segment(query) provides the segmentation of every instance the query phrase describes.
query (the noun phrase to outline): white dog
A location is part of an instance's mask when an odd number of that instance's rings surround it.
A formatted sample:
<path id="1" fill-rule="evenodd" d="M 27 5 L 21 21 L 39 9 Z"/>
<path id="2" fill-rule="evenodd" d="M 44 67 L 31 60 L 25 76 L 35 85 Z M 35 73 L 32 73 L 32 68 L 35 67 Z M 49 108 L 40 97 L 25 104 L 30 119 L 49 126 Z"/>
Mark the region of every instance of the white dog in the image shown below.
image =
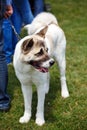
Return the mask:
<path id="1" fill-rule="evenodd" d="M 49 88 L 49 80 L 50 78 L 48 68 L 54 64 L 54 59 L 50 57 L 54 57 L 57 62 L 59 66 L 60 73 L 61 87 L 61 96 L 65 98 L 69 96 L 69 93 L 67 87 L 65 74 L 65 70 L 66 64 L 65 59 L 66 39 L 63 30 L 59 27 L 56 19 L 55 16 L 49 13 L 41 13 L 34 19 L 31 25 L 24 27 L 28 29 L 29 36 L 27 36 L 20 40 L 16 46 L 13 62 L 16 74 L 21 84 L 22 92 L 23 92 L 25 108 L 24 115 L 20 118 L 19 122 L 22 123 L 26 123 L 30 120 L 31 116 L 31 112 L 32 94 L 32 83 L 34 83 L 35 84 L 37 88 L 38 100 L 36 118 L 36 124 L 40 125 L 40 126 L 44 124 L 45 123 L 44 114 L 44 106 L 45 94 L 48 92 Z"/>

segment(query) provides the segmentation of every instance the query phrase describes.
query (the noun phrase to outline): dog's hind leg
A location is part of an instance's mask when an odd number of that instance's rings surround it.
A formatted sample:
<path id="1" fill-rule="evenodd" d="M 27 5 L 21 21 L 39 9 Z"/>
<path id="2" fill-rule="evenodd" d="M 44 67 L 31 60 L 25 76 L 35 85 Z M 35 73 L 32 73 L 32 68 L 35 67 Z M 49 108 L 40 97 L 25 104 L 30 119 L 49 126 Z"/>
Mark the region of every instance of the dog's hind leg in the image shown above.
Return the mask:
<path id="1" fill-rule="evenodd" d="M 57 48 L 57 52 L 56 50 L 57 54 L 55 56 L 58 64 L 59 66 L 60 75 L 61 85 L 61 94 L 63 98 L 65 98 L 69 97 L 69 94 L 67 86 L 65 73 L 66 67 L 65 53 L 65 50 L 63 46 L 59 46 L 61 47 Z"/>
<path id="2" fill-rule="evenodd" d="M 59 63 L 60 76 L 61 84 L 61 94 L 63 98 L 65 98 L 69 97 L 69 94 L 66 81 L 65 70 L 66 66 L 65 57 L 62 57 L 61 61 Z"/>
<path id="3" fill-rule="evenodd" d="M 22 86 L 22 90 L 24 98 L 24 102 L 25 108 L 24 115 L 20 118 L 19 122 L 22 123 L 26 123 L 30 120 L 31 116 L 31 108 L 32 94 L 32 87 L 30 86 Z"/>

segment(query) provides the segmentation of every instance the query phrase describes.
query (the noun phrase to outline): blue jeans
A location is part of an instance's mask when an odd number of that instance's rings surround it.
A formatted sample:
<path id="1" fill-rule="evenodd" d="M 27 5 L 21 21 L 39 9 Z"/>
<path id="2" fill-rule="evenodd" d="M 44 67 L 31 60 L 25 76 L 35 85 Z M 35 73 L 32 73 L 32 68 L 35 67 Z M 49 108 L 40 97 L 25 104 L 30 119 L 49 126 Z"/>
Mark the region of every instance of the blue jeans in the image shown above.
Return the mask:
<path id="1" fill-rule="evenodd" d="M 3 46 L 4 50 L 3 48 L 4 52 L 4 53 L 6 57 L 6 62 L 9 63 L 11 62 L 11 57 L 13 54 L 12 47 L 13 49 L 12 44 L 12 35 L 13 37 L 12 32 L 12 28 L 9 20 L 8 19 L 4 19 L 3 22 L 3 27 L 2 25 L 3 30 L 4 42 L 4 48 Z"/>
<path id="2" fill-rule="evenodd" d="M 3 46 L 4 42 L 3 41 L 2 26 L 2 20 L 0 20 L 0 108 L 4 109 L 5 108 L 9 107 L 10 102 L 10 98 L 8 94 L 7 93 L 8 78 L 8 73 L 7 66 L 4 53 L 3 50 Z"/>
<path id="3" fill-rule="evenodd" d="M 35 16 L 40 13 L 44 11 L 44 0 L 35 0 L 34 3 L 34 16 Z"/>
<path id="4" fill-rule="evenodd" d="M 35 16 L 44 11 L 44 0 L 29 0 L 29 1 L 31 5 L 32 11 L 34 15 Z"/>
<path id="5" fill-rule="evenodd" d="M 32 22 L 33 18 L 34 18 L 32 13 L 31 10 L 30 6 L 28 2 L 28 0 L 13 0 L 13 6 L 12 4 L 13 8 L 13 12 L 14 10 L 13 14 L 10 19 L 5 19 L 3 23 L 3 26 L 4 40 L 5 38 L 4 43 L 4 49 L 3 49 L 5 53 L 6 57 L 6 60 L 7 64 L 11 62 L 11 57 L 14 53 L 15 47 L 18 41 L 18 39 L 16 35 L 15 36 L 13 29 L 12 31 L 11 23 L 13 24 L 18 34 L 20 34 L 22 25 L 24 22 L 24 24 L 28 24 Z"/>

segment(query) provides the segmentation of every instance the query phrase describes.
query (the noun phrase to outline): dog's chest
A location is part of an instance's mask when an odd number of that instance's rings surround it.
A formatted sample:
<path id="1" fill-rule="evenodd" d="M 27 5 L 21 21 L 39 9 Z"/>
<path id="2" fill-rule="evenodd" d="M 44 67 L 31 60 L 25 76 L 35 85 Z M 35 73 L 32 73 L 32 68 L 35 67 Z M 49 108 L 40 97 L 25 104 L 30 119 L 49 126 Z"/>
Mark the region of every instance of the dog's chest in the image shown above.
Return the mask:
<path id="1" fill-rule="evenodd" d="M 36 70 L 34 70 L 36 69 L 31 66 L 24 66 L 19 68 L 21 69 L 17 71 L 18 75 L 17 73 L 18 77 L 20 77 L 21 80 L 23 81 L 23 80 L 27 81 L 38 82 L 41 80 L 44 80 L 45 79 L 47 74 L 40 72 Z"/>

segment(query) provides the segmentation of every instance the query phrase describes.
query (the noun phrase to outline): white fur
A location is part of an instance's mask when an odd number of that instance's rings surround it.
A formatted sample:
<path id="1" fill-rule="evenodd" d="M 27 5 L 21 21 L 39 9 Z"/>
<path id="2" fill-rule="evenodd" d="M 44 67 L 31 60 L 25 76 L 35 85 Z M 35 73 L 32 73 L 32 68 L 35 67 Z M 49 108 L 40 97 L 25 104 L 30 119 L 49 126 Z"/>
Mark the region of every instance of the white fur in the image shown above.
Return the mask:
<path id="1" fill-rule="evenodd" d="M 49 72 L 47 73 L 42 73 L 35 70 L 32 66 L 24 64 L 20 60 L 21 49 L 20 48 L 23 42 L 24 41 L 30 37 L 31 36 L 26 36 L 26 37 L 19 41 L 16 47 L 14 57 L 14 65 L 15 71 L 17 76 L 20 81 L 24 98 L 24 102 L 25 106 L 24 116 L 19 119 L 20 123 L 26 123 L 30 120 L 31 114 L 31 110 L 32 92 L 32 83 L 34 83 L 35 84 L 37 88 L 38 100 L 36 118 L 36 124 L 38 124 L 40 126 L 44 124 L 45 123 L 44 114 L 44 106 L 45 94 L 48 92 L 49 88 L 49 83 L 50 77 Z M 58 26 L 55 24 L 57 24 L 57 20 L 56 19 L 52 14 L 48 13 L 41 13 L 35 18 L 31 25 L 27 26 L 28 31 L 30 34 L 38 32 L 37 31 L 37 30 L 46 25 L 48 25 L 48 29 L 45 38 L 46 45 L 49 49 L 48 48 L 49 52 L 48 50 L 49 55 L 55 58 L 58 64 L 60 72 L 61 88 L 61 96 L 65 98 L 69 96 L 69 93 L 67 87 L 65 73 L 66 64 L 65 59 L 66 40 L 63 30 Z M 52 24 L 48 24 L 51 22 L 53 22 Z"/>

